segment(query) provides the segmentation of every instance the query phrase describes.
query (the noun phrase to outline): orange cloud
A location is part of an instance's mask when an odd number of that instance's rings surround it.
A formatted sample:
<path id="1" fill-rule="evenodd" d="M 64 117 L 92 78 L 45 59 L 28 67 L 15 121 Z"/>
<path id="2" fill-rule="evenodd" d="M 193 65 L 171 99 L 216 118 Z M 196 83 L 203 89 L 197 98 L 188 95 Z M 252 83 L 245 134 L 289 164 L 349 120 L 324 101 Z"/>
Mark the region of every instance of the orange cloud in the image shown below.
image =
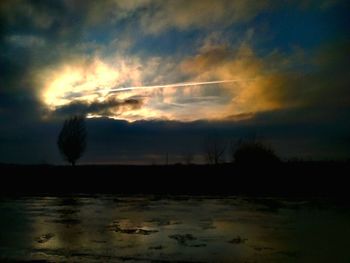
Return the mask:
<path id="1" fill-rule="evenodd" d="M 205 50 L 193 58 L 190 58 L 183 62 L 181 66 L 183 72 L 186 72 L 192 75 L 197 79 L 234 79 L 239 80 L 238 82 L 222 84 L 222 88 L 226 91 L 226 96 L 229 96 L 229 101 L 224 110 L 220 114 L 222 118 L 231 115 L 238 115 L 243 113 L 273 110 L 283 106 L 275 95 L 278 91 L 283 82 L 283 78 L 277 74 L 270 74 L 266 68 L 267 66 L 263 60 L 255 56 L 252 50 L 244 43 L 237 51 L 231 50 L 224 46 L 216 46 L 210 49 Z"/>

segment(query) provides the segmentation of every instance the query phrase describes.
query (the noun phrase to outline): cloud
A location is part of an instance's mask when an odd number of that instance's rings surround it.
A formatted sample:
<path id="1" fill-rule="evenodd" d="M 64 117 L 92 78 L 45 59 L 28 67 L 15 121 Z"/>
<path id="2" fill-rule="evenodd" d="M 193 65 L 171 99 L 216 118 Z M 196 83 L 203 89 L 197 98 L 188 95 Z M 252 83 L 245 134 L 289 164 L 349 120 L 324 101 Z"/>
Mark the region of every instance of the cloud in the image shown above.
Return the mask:
<path id="1" fill-rule="evenodd" d="M 81 101 L 74 101 L 66 105 L 56 108 L 52 114 L 60 116 L 67 117 L 74 115 L 85 115 L 88 117 L 96 116 L 101 117 L 114 117 L 116 118 L 124 111 L 139 109 L 142 105 L 142 99 L 138 98 L 130 98 L 122 101 L 114 98 L 108 98 L 107 100 L 99 102 L 100 101 L 94 101 L 89 103 Z"/>
<path id="2" fill-rule="evenodd" d="M 337 101 L 341 100 L 345 102 L 347 97 L 346 86 L 348 79 L 344 71 L 347 67 L 346 61 L 343 55 L 346 51 L 348 45 L 338 43 L 307 53 L 302 48 L 296 48 L 290 53 L 273 50 L 265 55 L 258 55 L 251 47 L 249 33 L 247 39 L 243 39 L 239 45 L 233 45 L 211 39 L 205 39 L 195 55 L 189 56 L 171 56 L 161 57 L 114 53 L 106 57 L 99 55 L 78 57 L 72 60 L 66 60 L 60 65 L 47 68 L 38 75 L 39 92 L 42 103 L 52 110 L 76 103 L 76 99 L 87 105 L 97 102 L 109 104 L 109 96 L 113 96 L 116 101 L 123 101 L 133 96 L 139 96 L 143 98 L 141 107 L 130 107 L 120 112 L 116 111 L 105 111 L 103 116 L 134 121 L 142 119 L 147 120 L 159 119 L 189 121 L 202 119 L 215 120 L 226 119 L 230 116 L 235 116 L 296 107 L 310 107 L 319 103 L 329 103 L 332 97 Z M 156 85 L 169 84 L 181 80 L 187 82 L 197 82 L 217 80 L 236 80 L 231 83 L 222 83 L 203 86 L 179 87 L 172 87 L 147 90 L 135 90 L 110 94 L 107 89 L 133 86 Z M 329 83 L 331 75 L 338 77 Z M 84 107 L 86 113 L 93 108 Z M 101 116 L 90 111 L 91 116 Z M 327 99 L 322 98 L 325 94 Z"/>
<path id="3" fill-rule="evenodd" d="M 143 13 L 140 20 L 143 27 L 147 32 L 154 34 L 159 33 L 170 28 L 176 28 L 180 30 L 186 30 L 192 28 L 196 28 L 211 27 L 220 24 L 221 27 L 226 25 L 227 26 L 235 22 L 245 22 L 255 17 L 260 12 L 267 9 L 270 5 L 269 1 L 254 1 L 238 0 L 234 1 L 228 0 L 220 0 L 216 1 L 206 0 L 198 1 L 194 0 L 190 1 L 182 0 L 173 1 L 157 1 L 151 2 L 155 5 L 147 12 Z"/>
<path id="4" fill-rule="evenodd" d="M 341 105 L 349 107 L 349 94 L 346 90 L 350 80 L 347 75 L 346 70 L 349 64 L 344 54 L 349 53 L 348 40 L 336 40 L 331 44 L 320 47 L 308 53 L 299 48 L 288 54 L 278 51 L 273 51 L 263 56 L 256 55 L 247 42 L 243 42 L 239 47 L 235 49 L 222 45 L 207 46 L 198 54 L 183 61 L 181 67 L 183 71 L 191 75 L 195 79 L 238 79 L 243 81 L 236 83 L 228 83 L 222 86 L 228 92 L 231 100 L 226 113 L 238 114 L 246 112 L 258 112 L 297 107 L 303 108 L 308 107 L 323 107 L 327 105 L 337 106 Z M 199 93 L 204 91 L 199 89 Z"/>
<path id="5" fill-rule="evenodd" d="M 208 47 L 201 49 L 200 53 L 193 57 L 185 59 L 181 64 L 182 71 L 190 75 L 195 79 L 234 79 L 238 82 L 224 84 L 214 92 L 221 94 L 228 98 L 225 108 L 218 114 L 221 119 L 227 116 L 240 114 L 250 112 L 255 112 L 278 109 L 284 106 L 274 95 L 277 93 L 280 85 L 278 77 L 278 74 L 269 74 L 268 70 L 268 66 L 264 58 L 259 58 L 249 46 L 248 44 L 243 43 L 237 48 L 231 48 L 223 45 Z M 196 92 L 202 94 L 208 92 L 204 89 L 197 89 Z M 279 61 L 274 62 L 279 64 Z"/>
<path id="6" fill-rule="evenodd" d="M 60 4 L 51 5 L 51 9 L 49 4 L 44 2 L 29 2 L 17 0 L 5 1 L 0 2 L 0 10 L 1 20 L 5 20 L 9 26 L 13 26 L 26 23 L 28 27 L 33 26 L 42 29 L 46 29 L 50 27 L 54 20 L 55 16 L 53 16 L 55 8 Z"/>

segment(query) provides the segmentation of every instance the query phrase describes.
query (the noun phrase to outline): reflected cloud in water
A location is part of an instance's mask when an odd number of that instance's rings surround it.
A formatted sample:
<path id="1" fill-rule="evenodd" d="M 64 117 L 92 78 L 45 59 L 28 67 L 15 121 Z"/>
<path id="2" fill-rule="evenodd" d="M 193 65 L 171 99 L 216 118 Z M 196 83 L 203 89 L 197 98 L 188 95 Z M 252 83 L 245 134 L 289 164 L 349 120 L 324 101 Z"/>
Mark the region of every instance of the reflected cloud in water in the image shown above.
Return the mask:
<path id="1" fill-rule="evenodd" d="M 257 259 L 261 262 L 305 262 L 317 259 L 335 259 L 336 255 L 341 259 L 348 256 L 346 249 L 342 250 L 342 244 L 346 243 L 342 237 L 350 218 L 349 213 L 331 208 L 315 208 L 305 201 L 292 202 L 287 200 L 273 199 L 248 199 L 233 197 L 228 198 L 190 197 L 180 197 L 155 198 L 151 196 L 130 197 L 120 196 L 96 196 L 92 197 L 80 196 L 78 197 L 38 197 L 15 199 L 3 199 L 0 203 L 2 234 L 0 238 L 1 259 L 63 261 L 91 262 L 128 260 L 133 261 L 149 261 L 153 260 L 172 261 L 201 261 L 205 262 L 222 261 L 253 262 Z M 322 240 L 334 240 L 335 244 L 327 246 Z M 323 245 L 329 249 L 327 255 L 322 254 Z M 324 231 L 329 224 L 333 225 L 333 231 Z"/>

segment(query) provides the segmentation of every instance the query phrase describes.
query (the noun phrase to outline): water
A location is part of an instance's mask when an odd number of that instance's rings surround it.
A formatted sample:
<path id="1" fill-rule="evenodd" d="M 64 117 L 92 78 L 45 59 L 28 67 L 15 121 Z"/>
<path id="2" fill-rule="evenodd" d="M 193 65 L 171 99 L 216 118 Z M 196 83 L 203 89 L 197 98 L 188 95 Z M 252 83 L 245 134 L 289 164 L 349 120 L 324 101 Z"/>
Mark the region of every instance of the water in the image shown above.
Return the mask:
<path id="1" fill-rule="evenodd" d="M 81 196 L 77 197 L 48 197 L 4 198 L 0 200 L 1 227 L 0 242 L 0 261 L 23 261 L 40 260 L 51 262 L 117 262 L 121 261 L 134 262 L 160 261 L 165 262 L 320 262 L 350 262 L 350 225 L 350 213 L 348 208 L 335 206 L 324 200 L 301 200 L 295 201 L 272 198 L 252 198 L 234 197 L 226 198 L 204 197 L 177 197 L 157 198 L 150 196 L 127 197 L 123 196 Z"/>

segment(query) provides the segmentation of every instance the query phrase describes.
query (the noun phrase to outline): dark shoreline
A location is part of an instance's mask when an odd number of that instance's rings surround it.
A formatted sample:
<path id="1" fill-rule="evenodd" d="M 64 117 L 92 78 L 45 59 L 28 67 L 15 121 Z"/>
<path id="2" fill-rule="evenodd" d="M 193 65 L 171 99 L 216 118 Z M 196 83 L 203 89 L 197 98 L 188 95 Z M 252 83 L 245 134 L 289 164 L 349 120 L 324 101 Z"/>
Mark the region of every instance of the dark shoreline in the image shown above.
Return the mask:
<path id="1" fill-rule="evenodd" d="M 271 166 L 261 165 L 240 166 L 231 164 L 211 165 L 182 165 L 148 166 L 108 165 L 83 165 L 74 167 L 66 166 L 40 165 L 0 165 L 0 174 L 2 181 L 0 195 L 55 195 L 78 194 L 144 194 L 167 195 L 245 195 L 251 196 L 318 197 L 337 197 L 348 200 L 348 177 L 350 173 L 350 162 L 294 162 L 292 163 L 283 163 Z"/>

